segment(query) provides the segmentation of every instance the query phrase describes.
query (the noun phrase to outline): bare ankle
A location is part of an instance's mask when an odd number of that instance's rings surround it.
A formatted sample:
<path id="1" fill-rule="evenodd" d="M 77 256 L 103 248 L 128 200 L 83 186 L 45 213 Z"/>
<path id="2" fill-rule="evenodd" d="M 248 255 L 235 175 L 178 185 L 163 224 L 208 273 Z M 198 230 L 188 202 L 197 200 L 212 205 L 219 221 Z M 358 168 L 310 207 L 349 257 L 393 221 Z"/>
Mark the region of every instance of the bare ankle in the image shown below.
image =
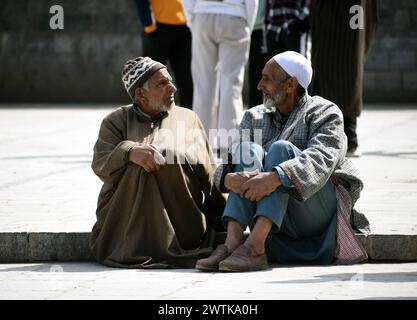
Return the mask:
<path id="1" fill-rule="evenodd" d="M 233 220 L 229 220 L 227 226 L 227 235 L 225 243 L 225 245 L 228 249 L 230 253 L 233 251 L 244 242 L 244 226 L 239 223 L 238 222 Z"/>
<path id="2" fill-rule="evenodd" d="M 235 250 L 238 247 L 244 242 L 244 238 L 242 234 L 242 237 L 237 238 L 235 237 L 228 237 L 225 242 L 225 246 L 228 248 L 229 252 L 231 252 Z"/>
<path id="3" fill-rule="evenodd" d="M 244 246 L 250 249 L 251 254 L 254 256 L 262 255 L 265 254 L 265 248 L 264 244 L 261 245 L 252 243 L 251 241 L 245 241 Z"/>

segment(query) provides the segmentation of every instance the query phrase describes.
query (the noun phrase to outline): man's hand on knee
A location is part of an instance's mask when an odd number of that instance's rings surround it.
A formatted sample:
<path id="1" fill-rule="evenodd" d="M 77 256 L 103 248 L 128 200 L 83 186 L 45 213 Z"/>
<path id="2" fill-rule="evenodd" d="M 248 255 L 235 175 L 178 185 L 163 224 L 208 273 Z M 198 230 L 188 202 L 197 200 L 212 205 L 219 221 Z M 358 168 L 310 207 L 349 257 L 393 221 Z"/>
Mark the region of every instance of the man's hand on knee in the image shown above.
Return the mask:
<path id="1" fill-rule="evenodd" d="M 244 171 L 242 172 L 228 173 L 225 178 L 224 183 L 225 187 L 229 190 L 233 192 L 237 193 L 241 195 L 243 194 L 245 190 L 243 186 L 250 178 L 258 174 L 260 172 L 256 171 L 252 172 Z"/>
<path id="2" fill-rule="evenodd" d="M 273 192 L 282 184 L 277 173 L 273 172 L 262 172 L 252 177 L 243 184 L 242 188 L 245 190 L 243 194 L 244 197 L 252 201 L 260 201 L 264 197 L 269 195 Z"/>
<path id="3" fill-rule="evenodd" d="M 147 172 L 151 172 L 160 170 L 161 166 L 167 165 L 165 159 L 157 148 L 157 147 L 151 144 L 139 143 L 130 150 L 129 155 L 129 161 L 130 161 L 144 168 Z"/>

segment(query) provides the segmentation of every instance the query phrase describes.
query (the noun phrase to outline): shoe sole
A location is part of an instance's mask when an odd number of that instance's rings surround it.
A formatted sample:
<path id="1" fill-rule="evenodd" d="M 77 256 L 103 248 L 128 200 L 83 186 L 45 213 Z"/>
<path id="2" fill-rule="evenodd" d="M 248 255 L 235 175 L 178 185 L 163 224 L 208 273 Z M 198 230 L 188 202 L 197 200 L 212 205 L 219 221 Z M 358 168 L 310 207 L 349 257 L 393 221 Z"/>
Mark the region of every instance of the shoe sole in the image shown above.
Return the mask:
<path id="1" fill-rule="evenodd" d="M 208 267 L 201 265 L 196 264 L 195 269 L 206 272 L 214 272 L 219 270 L 218 268 L 214 267 Z"/>
<path id="2" fill-rule="evenodd" d="M 265 270 L 269 268 L 269 266 L 267 265 L 262 265 L 264 266 L 260 266 L 244 269 L 236 269 L 230 268 L 226 266 L 219 266 L 219 269 L 217 270 L 224 272 L 243 272 L 260 271 Z"/>

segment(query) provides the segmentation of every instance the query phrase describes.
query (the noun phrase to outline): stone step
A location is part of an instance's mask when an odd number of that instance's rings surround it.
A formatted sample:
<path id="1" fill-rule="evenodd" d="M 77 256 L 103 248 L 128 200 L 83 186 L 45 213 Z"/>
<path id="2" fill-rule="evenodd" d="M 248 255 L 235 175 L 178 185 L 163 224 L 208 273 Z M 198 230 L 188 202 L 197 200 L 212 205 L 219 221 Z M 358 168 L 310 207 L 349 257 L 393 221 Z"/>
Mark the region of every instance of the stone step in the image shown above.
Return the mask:
<path id="1" fill-rule="evenodd" d="M 52 232 L 9 232 L 5 233 L 0 233 L 0 262 L 23 262 L 46 261 L 92 261 L 94 260 L 89 248 L 89 244 L 90 232 L 50 233 Z"/>
<path id="2" fill-rule="evenodd" d="M 51 233 L 49 232 L 12 232 L 10 233 L 0 233 L 0 263 L 21 262 L 55 261 L 59 262 L 82 261 L 95 261 L 89 249 L 89 244 L 90 232 Z M 357 235 L 369 255 L 369 262 L 406 262 L 417 261 L 417 235 L 395 235 L 373 234 L 368 236 L 361 235 Z M 219 234 L 217 240 L 223 239 L 225 235 Z"/>

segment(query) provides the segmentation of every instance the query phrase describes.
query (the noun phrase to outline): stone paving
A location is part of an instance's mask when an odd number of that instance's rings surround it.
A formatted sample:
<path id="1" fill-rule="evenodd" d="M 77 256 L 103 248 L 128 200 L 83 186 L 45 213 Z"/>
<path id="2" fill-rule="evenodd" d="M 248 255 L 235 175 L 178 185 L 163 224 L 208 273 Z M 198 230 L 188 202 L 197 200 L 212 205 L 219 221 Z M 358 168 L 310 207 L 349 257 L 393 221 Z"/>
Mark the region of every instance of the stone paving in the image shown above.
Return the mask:
<path id="1" fill-rule="evenodd" d="M 357 204 L 357 208 L 370 218 L 372 233 L 383 234 L 417 234 L 417 106 L 406 109 L 401 109 L 397 106 L 386 106 L 382 108 L 377 105 L 364 111 L 358 122 L 359 141 L 362 149 L 362 157 L 352 159 L 359 170 L 365 185 L 362 195 Z"/>
<path id="2" fill-rule="evenodd" d="M 145 300 L 152 299 L 172 300 L 176 299 L 187 300 L 254 300 L 330 299 L 334 300 L 345 299 L 417 299 L 417 263 L 397 264 L 366 264 L 351 266 L 277 266 L 265 271 L 245 273 L 206 273 L 193 270 L 132 270 L 107 268 L 93 263 L 62 263 L 58 264 L 44 263 L 35 264 L 0 264 L 0 300 L 5 299 L 138 299 Z"/>
<path id="3" fill-rule="evenodd" d="M 0 232 L 89 232 L 94 224 L 96 200 L 101 184 L 90 168 L 92 149 L 96 139 L 101 120 L 115 106 L 94 106 L 74 105 L 81 108 L 39 108 L 43 105 L 35 105 L 33 109 L 21 109 L 22 105 L 0 105 Z M 365 183 L 365 188 L 357 205 L 358 209 L 366 214 L 371 222 L 372 234 L 417 234 L 417 105 L 399 109 L 394 106 L 369 106 L 359 119 L 359 137 L 363 156 L 353 160 L 359 169 Z"/>
<path id="4" fill-rule="evenodd" d="M 93 146 L 97 137 L 101 120 L 111 109 L 0 109 L 0 232 L 36 231 L 55 232 L 90 231 L 95 220 L 95 209 L 97 196 L 101 186 L 100 180 L 95 176 L 90 168 Z"/>
<path id="5" fill-rule="evenodd" d="M 350 266 L 276 266 L 266 271 L 242 274 L 202 273 L 192 270 L 129 270 L 108 268 L 94 263 L 57 263 L 0 264 L 0 299 L 226 299 L 417 299 L 417 263 L 365 264 Z M 58 108 L 35 105 L 31 107 L 19 105 L 0 105 L 0 232 L 89 232 L 94 224 L 96 200 L 101 184 L 90 168 L 92 150 L 101 120 L 114 106 L 89 106 L 79 105 Z M 363 156 L 354 160 L 365 182 L 365 188 L 356 208 L 368 215 L 373 233 L 390 236 L 417 235 L 417 105 L 406 108 L 367 106 L 359 121 L 359 137 Z"/>

